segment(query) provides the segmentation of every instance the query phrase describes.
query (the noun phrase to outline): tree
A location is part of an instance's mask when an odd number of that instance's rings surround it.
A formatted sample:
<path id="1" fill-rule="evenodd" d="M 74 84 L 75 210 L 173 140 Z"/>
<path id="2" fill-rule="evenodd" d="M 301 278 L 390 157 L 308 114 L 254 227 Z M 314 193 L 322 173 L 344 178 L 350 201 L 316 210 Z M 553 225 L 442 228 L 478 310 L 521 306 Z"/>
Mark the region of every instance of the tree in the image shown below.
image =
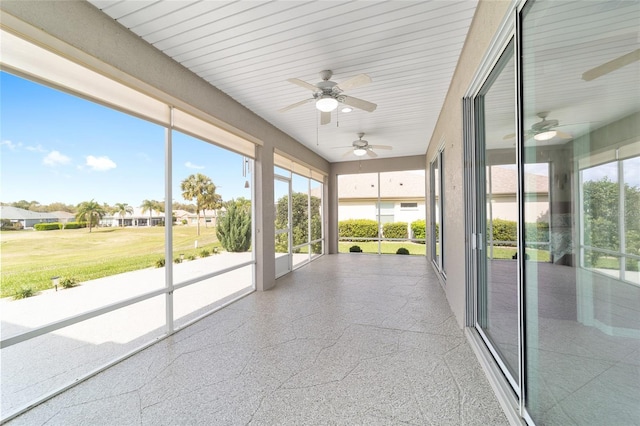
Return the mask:
<path id="1" fill-rule="evenodd" d="M 197 235 L 200 235 L 200 212 L 206 209 L 220 209 L 222 202 L 220 195 L 216 193 L 216 186 L 209 177 L 199 173 L 191 175 L 182 181 L 181 184 L 182 195 L 185 200 L 190 201 L 195 200 L 196 204 L 197 226 Z"/>
<path id="2" fill-rule="evenodd" d="M 251 245 L 251 216 L 250 211 L 243 202 L 232 199 L 225 204 L 226 210 L 220 217 L 216 229 L 216 233 L 217 237 L 224 249 L 230 252 L 244 252 L 248 250 Z"/>
<path id="3" fill-rule="evenodd" d="M 130 206 L 126 203 L 116 203 L 113 210 L 113 213 L 117 213 L 120 217 L 121 226 L 124 226 L 124 217 L 127 213 L 132 214 L 133 214 L 133 207 Z"/>
<path id="4" fill-rule="evenodd" d="M 299 245 L 310 241 L 309 236 L 309 212 L 308 197 L 306 193 L 293 192 L 292 195 L 292 220 L 291 227 L 293 234 L 293 245 Z M 317 239 L 321 237 L 320 209 L 321 201 L 319 197 L 310 196 L 311 206 L 312 234 L 311 239 Z M 278 201 L 276 205 L 276 229 L 282 229 L 286 228 L 288 217 L 288 196 L 283 196 Z M 288 241 L 286 241 L 286 234 L 280 234 L 277 236 L 276 249 L 277 252 L 288 252 Z"/>
<path id="5" fill-rule="evenodd" d="M 40 203 L 36 201 L 35 200 L 30 202 L 26 200 L 22 200 L 15 202 L 11 203 L 11 206 L 18 208 L 19 208 L 32 211 L 37 211 L 37 209 L 40 205 Z"/>
<path id="6" fill-rule="evenodd" d="M 76 216 L 76 221 L 87 221 L 89 228 L 89 232 L 91 232 L 93 226 L 97 225 L 99 221 L 106 213 L 105 209 L 99 204 L 93 200 L 83 202 L 78 205 Z"/>
<path id="7" fill-rule="evenodd" d="M 142 213 L 149 212 L 149 219 L 148 226 L 151 226 L 152 222 L 152 218 L 153 210 L 157 208 L 158 204 L 158 201 L 154 200 L 149 200 L 145 199 L 142 203 L 141 208 Z"/>
<path id="8" fill-rule="evenodd" d="M 173 210 L 183 210 L 192 213 L 196 213 L 196 206 L 192 204 L 186 204 L 173 201 L 172 206 Z"/>
<path id="9" fill-rule="evenodd" d="M 584 239 L 587 246 L 615 251 L 620 250 L 620 229 L 624 225 L 625 235 L 625 252 L 635 254 L 640 253 L 640 187 L 624 184 L 624 224 L 619 223 L 620 219 L 619 209 L 620 191 L 620 183 L 612 181 L 606 176 L 597 181 L 588 181 L 583 184 L 584 214 Z M 589 258 L 593 267 L 603 253 L 592 249 L 589 253 Z"/>

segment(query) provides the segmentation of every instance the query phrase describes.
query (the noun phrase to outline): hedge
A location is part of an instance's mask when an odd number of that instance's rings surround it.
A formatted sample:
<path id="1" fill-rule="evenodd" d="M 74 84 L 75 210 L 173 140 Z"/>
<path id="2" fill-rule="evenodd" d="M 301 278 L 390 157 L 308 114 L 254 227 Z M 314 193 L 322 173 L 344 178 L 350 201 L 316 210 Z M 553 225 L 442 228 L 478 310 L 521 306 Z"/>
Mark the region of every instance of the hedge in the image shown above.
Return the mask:
<path id="1" fill-rule="evenodd" d="M 57 230 L 62 229 L 62 224 L 58 222 L 54 222 L 50 223 L 40 223 L 34 224 L 34 229 L 40 231 L 53 230 Z"/>
<path id="2" fill-rule="evenodd" d="M 86 228 L 87 224 L 86 222 L 69 222 L 64 225 L 64 229 L 73 229 Z"/>
<path id="3" fill-rule="evenodd" d="M 355 242 L 359 238 L 378 238 L 378 225 L 377 221 L 368 219 L 350 219 L 348 220 L 340 221 L 338 224 L 339 238 L 348 238 Z"/>
<path id="4" fill-rule="evenodd" d="M 405 222 L 395 222 L 393 223 L 387 223 L 383 224 L 383 234 L 384 238 L 391 238 L 408 239 L 408 224 Z"/>
<path id="5" fill-rule="evenodd" d="M 413 238 L 418 239 L 425 239 L 426 237 L 426 221 L 424 220 L 417 220 L 413 222 L 410 224 Z"/>
<path id="6" fill-rule="evenodd" d="M 65 224 L 57 222 L 53 222 L 51 223 L 38 223 L 34 225 L 34 229 L 40 231 L 52 230 L 67 229 L 77 229 L 86 227 L 86 222 L 69 222 Z"/>
<path id="7" fill-rule="evenodd" d="M 510 221 L 502 219 L 493 219 L 493 241 L 517 242 L 517 223 L 514 221 Z M 549 242 L 549 224 L 545 222 L 537 222 L 533 223 L 525 223 L 525 238 L 527 243 L 532 242 Z M 487 233 L 489 233 L 489 229 L 487 229 Z"/>

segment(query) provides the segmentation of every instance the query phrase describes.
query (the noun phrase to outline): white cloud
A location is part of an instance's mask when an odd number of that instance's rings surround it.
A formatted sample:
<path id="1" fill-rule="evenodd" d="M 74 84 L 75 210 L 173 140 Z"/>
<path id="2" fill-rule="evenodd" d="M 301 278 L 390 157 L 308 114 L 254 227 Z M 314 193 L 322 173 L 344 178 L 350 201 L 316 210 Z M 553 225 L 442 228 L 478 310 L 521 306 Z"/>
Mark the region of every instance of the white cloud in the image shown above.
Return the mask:
<path id="1" fill-rule="evenodd" d="M 186 167 L 192 169 L 203 169 L 206 167 L 194 164 L 189 161 L 188 160 L 185 164 Z"/>
<path id="2" fill-rule="evenodd" d="M 71 162 L 71 159 L 67 156 L 62 154 L 58 151 L 52 151 L 43 158 L 43 164 L 50 166 L 65 165 Z"/>
<path id="3" fill-rule="evenodd" d="M 114 162 L 106 156 L 97 157 L 90 155 L 86 157 L 86 165 L 96 171 L 106 171 L 117 167 L 116 163 Z"/>
<path id="4" fill-rule="evenodd" d="M 35 146 L 25 146 L 26 150 L 33 152 L 35 152 L 44 153 L 48 151 L 44 148 L 39 144 Z"/>
<path id="5" fill-rule="evenodd" d="M 0 146 L 7 146 L 10 150 L 14 150 L 22 145 L 21 143 L 13 143 L 12 141 L 8 140 L 4 140 L 0 142 Z"/>

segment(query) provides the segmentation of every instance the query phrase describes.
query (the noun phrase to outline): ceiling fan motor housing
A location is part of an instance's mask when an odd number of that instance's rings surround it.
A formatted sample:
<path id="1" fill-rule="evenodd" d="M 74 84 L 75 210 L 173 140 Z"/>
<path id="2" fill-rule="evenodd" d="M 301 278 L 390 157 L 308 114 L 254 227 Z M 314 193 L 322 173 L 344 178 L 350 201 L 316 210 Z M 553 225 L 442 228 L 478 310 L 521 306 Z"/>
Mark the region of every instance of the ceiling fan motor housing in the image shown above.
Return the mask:
<path id="1" fill-rule="evenodd" d="M 542 121 L 535 123 L 531 126 L 532 130 L 537 131 L 542 131 L 550 129 L 550 128 L 558 126 L 559 122 L 558 120 L 549 120 L 543 119 Z"/>

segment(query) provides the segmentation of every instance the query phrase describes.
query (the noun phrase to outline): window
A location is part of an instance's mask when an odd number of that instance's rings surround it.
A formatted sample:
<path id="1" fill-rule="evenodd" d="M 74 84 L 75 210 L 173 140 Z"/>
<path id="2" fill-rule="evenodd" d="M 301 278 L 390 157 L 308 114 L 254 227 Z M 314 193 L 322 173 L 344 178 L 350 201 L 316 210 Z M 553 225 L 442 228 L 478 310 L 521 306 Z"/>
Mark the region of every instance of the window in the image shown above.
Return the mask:
<path id="1" fill-rule="evenodd" d="M 404 202 L 400 203 L 400 208 L 403 210 L 417 210 L 418 208 L 418 203 L 416 202 Z"/>
<path id="2" fill-rule="evenodd" d="M 412 255 L 425 255 L 425 204 L 424 200 L 425 184 L 425 170 L 408 170 L 404 171 L 342 175 L 338 176 L 338 200 L 339 252 L 348 252 L 351 247 L 356 246 L 366 253 L 395 254 L 400 247 L 407 248 Z M 419 201 L 400 201 L 414 199 Z"/>
<path id="3" fill-rule="evenodd" d="M 639 176 L 640 164 L 640 155 L 622 160 L 605 163 L 580 170 L 580 191 L 582 202 L 582 225 L 580 263 L 582 267 L 629 282 L 640 285 L 640 277 L 637 272 L 640 252 L 640 180 Z"/>
<path id="4" fill-rule="evenodd" d="M 431 163 L 430 169 L 431 171 L 430 188 L 431 196 L 431 212 L 430 233 L 431 257 L 434 265 L 439 273 L 444 276 L 445 275 L 444 266 L 444 226 L 442 218 L 444 217 L 444 196 L 443 192 L 444 184 L 443 180 L 444 176 L 443 170 L 444 150 L 439 150 L 435 158 Z"/>
<path id="5" fill-rule="evenodd" d="M 106 367 L 254 289 L 253 225 L 250 190 L 245 189 L 245 177 L 234 176 L 233 169 L 239 174 L 242 155 L 213 144 L 209 136 L 243 153 L 250 163 L 255 147 L 248 140 L 243 142 L 203 120 L 178 111 L 114 82 L 107 91 L 97 80 L 79 83 L 85 73 L 73 65 L 74 72 L 42 79 L 55 82 L 73 92 L 76 84 L 86 90 L 80 98 L 0 71 L 2 94 L 2 181 L 21 182 L 14 186 L 3 186 L 3 202 L 15 204 L 8 210 L 2 205 L 2 217 L 26 211 L 42 213 L 37 223 L 24 224 L 31 227 L 54 220 L 60 228 L 35 232 L 25 231 L 12 233 L 13 245 L 3 235 L 2 272 L 3 296 L 15 295 L 26 282 L 30 285 L 24 295 L 60 291 L 47 310 L 28 316 L 39 320 L 24 322 L 29 304 L 16 303 L 1 312 L 3 323 L 14 324 L 2 332 L 2 414 L 10 416 L 27 403 L 35 403 L 65 386 L 84 380 L 91 372 Z M 242 206 L 242 228 L 249 243 L 240 251 L 219 243 L 221 221 L 231 212 L 230 201 Z M 185 198 L 181 184 L 190 175 L 213 179 L 222 198 L 216 200 L 197 191 Z M 89 284 L 100 297 L 87 297 L 69 302 L 68 295 L 87 295 L 65 287 Z M 48 355 L 24 368 L 25 352 L 44 351 Z M 29 264 L 32 252 L 26 240 L 40 248 L 36 264 Z M 47 70 L 27 69 L 25 75 L 56 72 L 56 66 Z M 148 109 L 132 100 L 138 95 L 149 102 Z M 232 257 L 215 256 L 221 250 L 227 250 Z M 128 114 L 108 107 L 103 104 L 121 107 Z M 15 41 L 28 52 L 27 42 Z M 175 120 L 172 127 L 169 118 L 173 111 Z M 128 99 L 116 99 L 125 91 Z M 67 357 L 74 350 L 79 356 Z M 11 61 L 10 54 L 1 59 Z"/>

